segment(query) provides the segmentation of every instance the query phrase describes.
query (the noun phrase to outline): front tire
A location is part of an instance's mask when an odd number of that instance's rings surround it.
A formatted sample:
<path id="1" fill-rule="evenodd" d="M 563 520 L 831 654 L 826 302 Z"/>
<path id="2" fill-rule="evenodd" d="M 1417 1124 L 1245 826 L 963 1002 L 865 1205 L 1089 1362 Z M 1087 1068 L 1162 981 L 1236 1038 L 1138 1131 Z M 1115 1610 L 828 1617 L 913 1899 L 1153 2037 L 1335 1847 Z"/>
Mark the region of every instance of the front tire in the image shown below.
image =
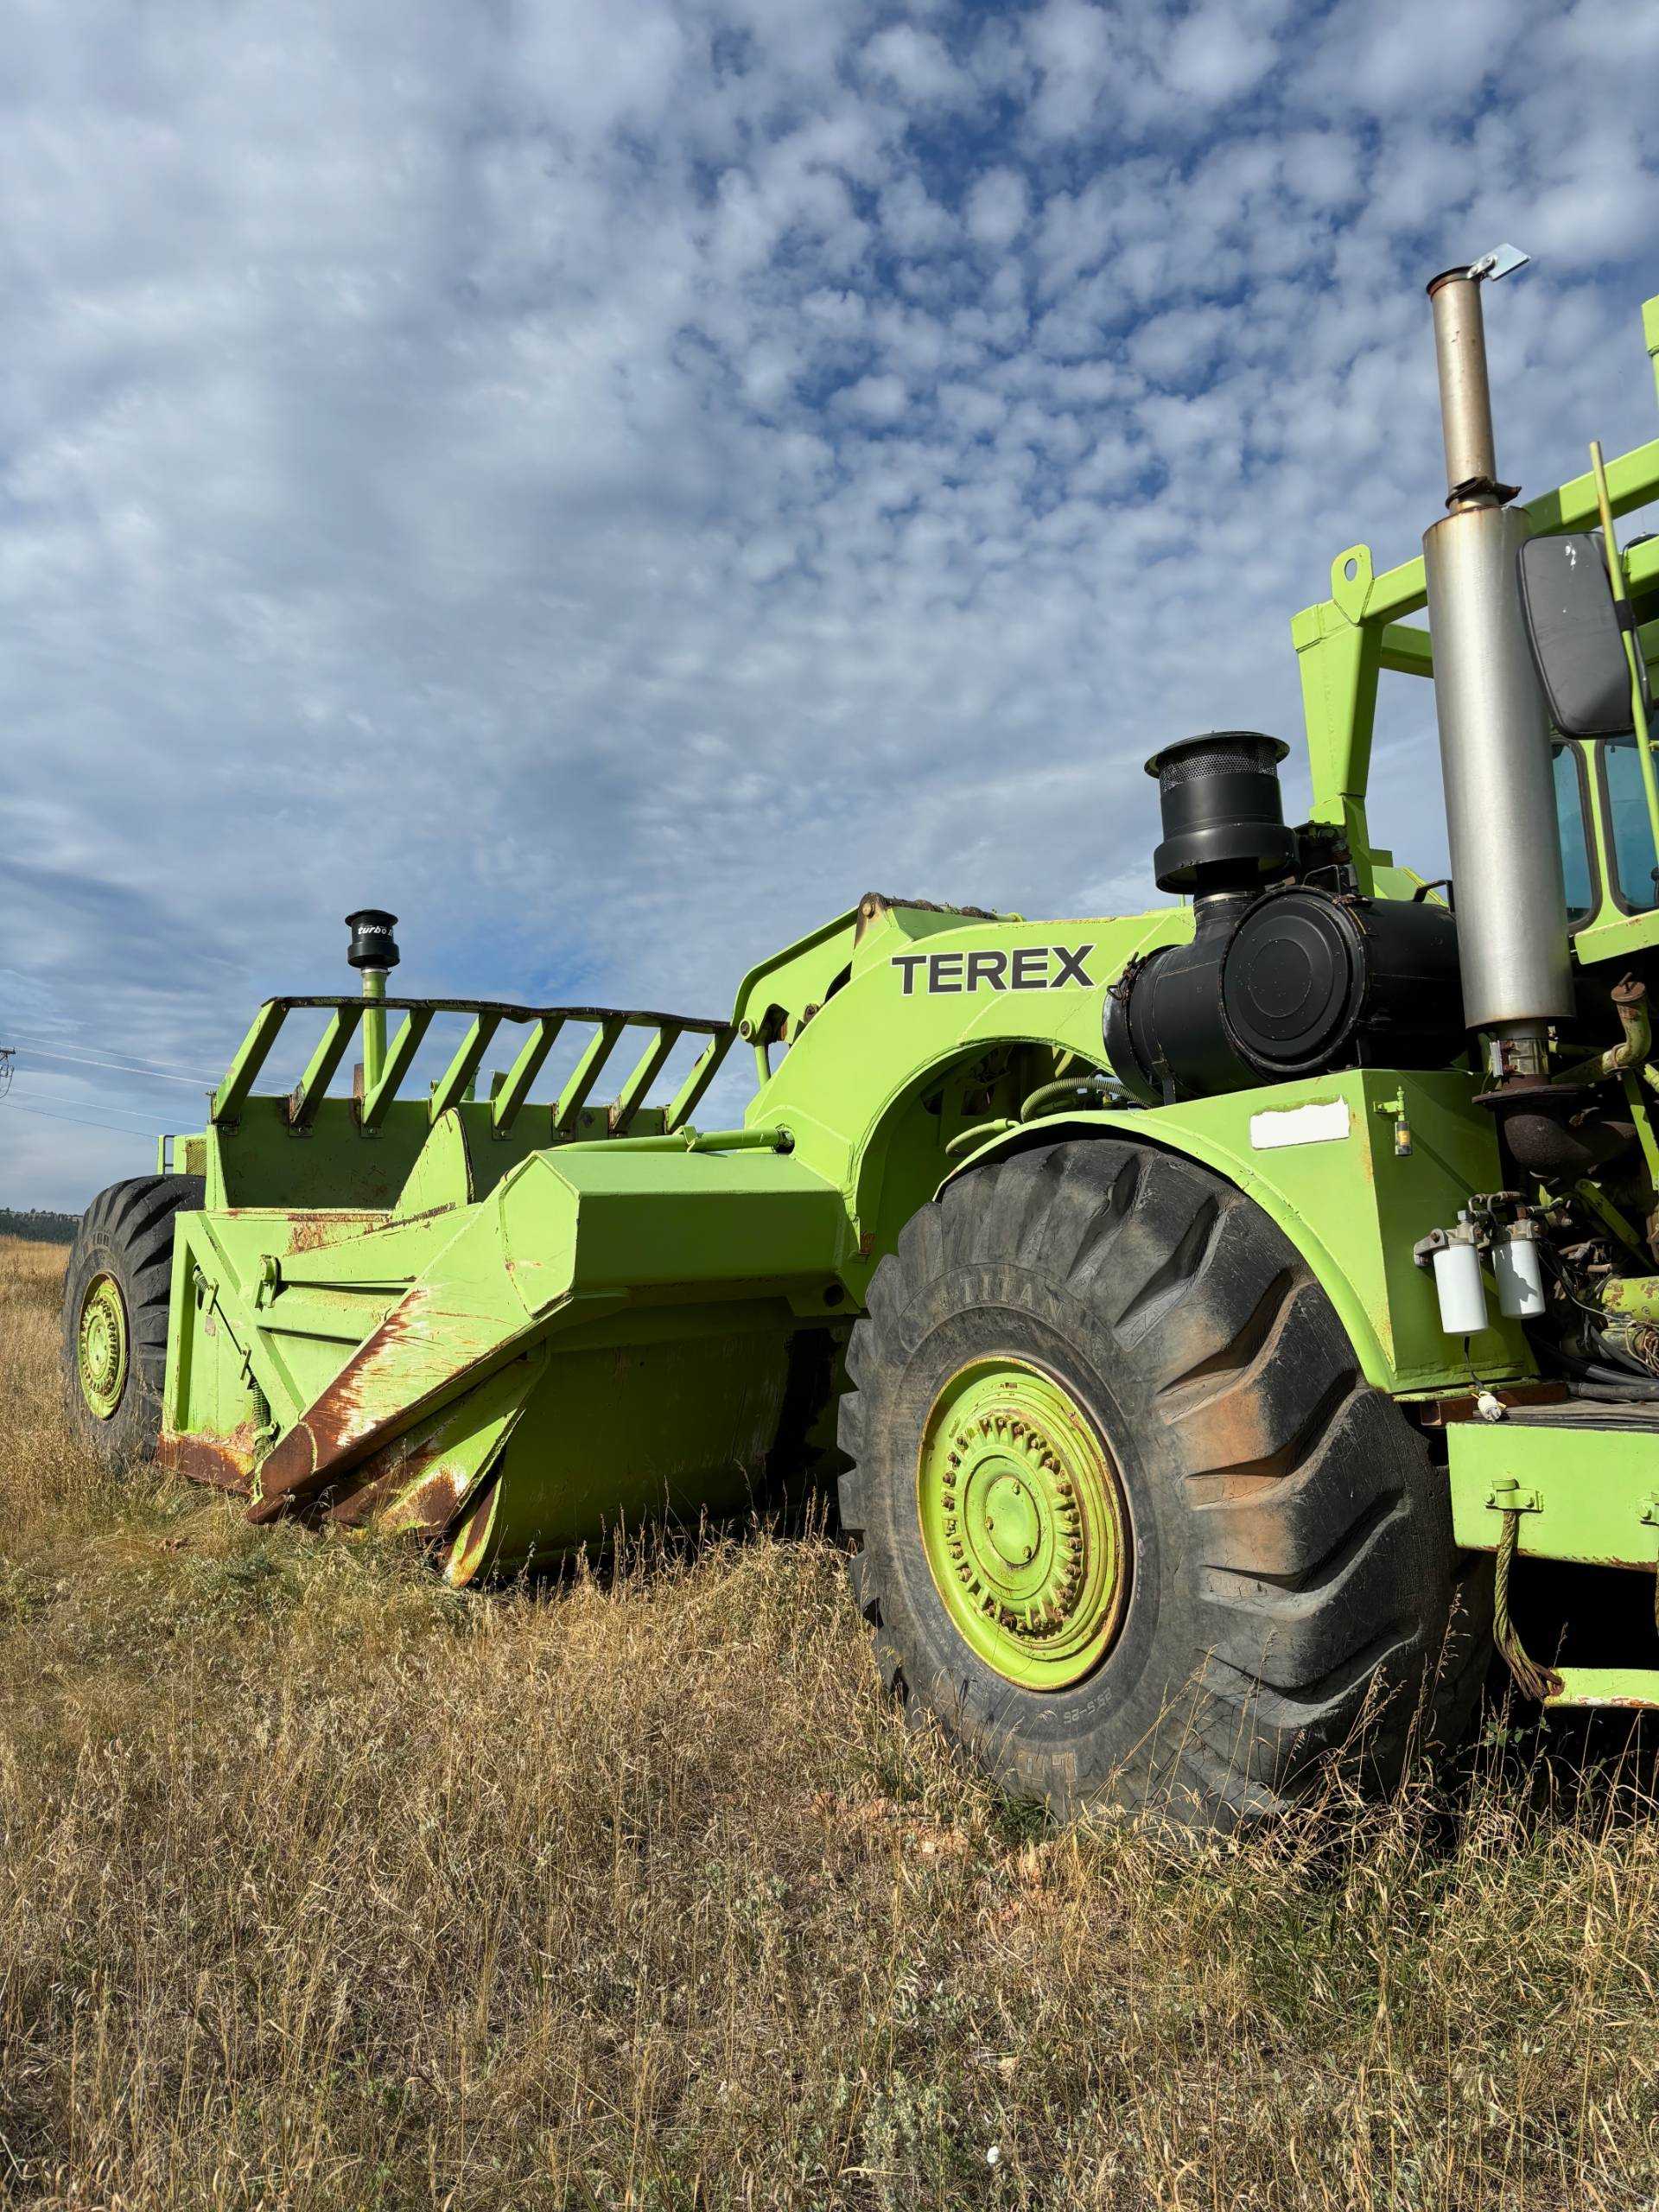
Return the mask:
<path id="1" fill-rule="evenodd" d="M 1275 1812 L 1336 1752 L 1376 1787 L 1398 1778 L 1421 1713 L 1438 1738 L 1460 1736 L 1479 1692 L 1486 1616 L 1474 1582 L 1460 1623 L 1448 1497 L 1421 1434 L 1388 1396 L 1366 1384 L 1337 1313 L 1301 1256 L 1254 1202 L 1188 1160 L 1107 1137 L 1041 1146 L 961 1178 L 914 1217 L 871 1282 L 868 1314 L 853 1332 L 842 1417 L 843 1524 L 860 1540 L 854 1586 L 888 1684 L 1014 1791 L 1066 1811 L 1096 1800 L 1164 1806 L 1186 1824 L 1226 1829 Z"/>
<path id="2" fill-rule="evenodd" d="M 153 1456 L 159 1440 L 166 1363 L 175 1224 L 177 1213 L 202 1205 L 206 1185 L 200 1176 L 152 1176 L 120 1182 L 100 1193 L 86 1209 L 70 1251 L 62 1307 L 62 1366 L 70 1418 L 81 1438 L 111 1466 Z"/>

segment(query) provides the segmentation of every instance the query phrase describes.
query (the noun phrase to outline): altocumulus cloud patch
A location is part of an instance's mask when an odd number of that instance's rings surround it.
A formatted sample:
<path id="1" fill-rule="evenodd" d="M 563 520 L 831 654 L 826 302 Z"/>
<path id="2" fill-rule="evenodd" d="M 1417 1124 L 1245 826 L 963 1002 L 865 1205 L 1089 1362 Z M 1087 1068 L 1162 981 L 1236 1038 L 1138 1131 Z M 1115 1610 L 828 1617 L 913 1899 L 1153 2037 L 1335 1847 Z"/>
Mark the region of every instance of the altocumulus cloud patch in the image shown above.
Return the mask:
<path id="1" fill-rule="evenodd" d="M 465 11 L 423 1 L 152 10 L 95 1 L 14 10 L 0 166 L 9 357 L 0 390 L 6 816 L 0 1032 L 211 1074 L 264 992 L 340 983 L 344 912 L 371 900 L 403 914 L 409 987 L 721 1007 L 749 959 L 869 887 L 1061 916 L 1144 902 L 1154 796 L 1138 764 L 1165 737 L 1223 721 L 1298 732 L 1288 614 L 1323 594 L 1331 553 L 1363 534 L 1385 563 L 1409 555 L 1440 495 L 1423 278 L 1507 235 L 1540 257 L 1492 316 L 1504 461 L 1535 486 L 1581 467 L 1580 435 L 1628 445 L 1654 428 L 1634 306 L 1654 286 L 1649 105 L 1659 20 L 1611 4 L 1106 7 L 1079 0 L 1001 8 L 634 0 Z M 141 1128 L 193 1118 L 188 1090 L 40 1060 L 19 1071 L 14 1100 L 131 1125 L 135 1135 L 16 1115 L 3 1123 L 0 1197 L 65 1205 L 147 1160 Z M 1383 734 L 1376 810 L 1382 833 L 1436 861 L 1416 798 L 1433 758 L 1427 712 Z"/>

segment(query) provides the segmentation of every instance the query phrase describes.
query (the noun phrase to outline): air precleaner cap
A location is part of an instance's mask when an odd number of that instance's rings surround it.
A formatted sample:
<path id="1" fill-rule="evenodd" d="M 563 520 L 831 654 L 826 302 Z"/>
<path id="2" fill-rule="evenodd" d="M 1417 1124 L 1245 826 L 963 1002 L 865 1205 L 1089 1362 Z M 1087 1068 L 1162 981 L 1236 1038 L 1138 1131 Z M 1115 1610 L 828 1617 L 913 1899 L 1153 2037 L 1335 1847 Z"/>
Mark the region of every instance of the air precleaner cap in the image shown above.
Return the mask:
<path id="1" fill-rule="evenodd" d="M 400 955 L 393 933 L 398 917 L 383 910 L 360 909 L 345 918 L 346 925 L 353 932 L 347 956 L 349 964 L 357 969 L 389 969 L 399 963 Z"/>
<path id="2" fill-rule="evenodd" d="M 1163 840 L 1154 853 L 1154 880 L 1162 890 L 1199 893 L 1231 889 L 1251 890 L 1288 868 L 1296 858 L 1296 836 L 1284 823 L 1277 766 L 1289 751 L 1284 741 L 1256 731 L 1215 731 L 1170 743 L 1146 763 L 1147 772 L 1159 782 Z"/>

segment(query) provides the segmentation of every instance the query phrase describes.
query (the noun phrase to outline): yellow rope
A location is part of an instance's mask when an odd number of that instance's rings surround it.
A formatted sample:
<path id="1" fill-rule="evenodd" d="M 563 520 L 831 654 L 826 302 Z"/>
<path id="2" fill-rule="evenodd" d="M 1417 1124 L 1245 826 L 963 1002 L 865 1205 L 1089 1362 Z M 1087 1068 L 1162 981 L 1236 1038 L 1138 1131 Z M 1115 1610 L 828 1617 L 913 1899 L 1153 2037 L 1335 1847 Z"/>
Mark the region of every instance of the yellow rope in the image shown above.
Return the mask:
<path id="1" fill-rule="evenodd" d="M 1509 1609 L 1509 1586 L 1511 1568 L 1518 1548 L 1520 1513 L 1511 1510 L 1503 1512 L 1503 1529 L 1497 1554 L 1494 1598 L 1494 1641 L 1522 1694 L 1541 1702 L 1560 1689 L 1560 1677 L 1529 1657 L 1512 1622 Z M 1659 1624 L 1659 1581 L 1656 1581 L 1656 1621 Z"/>

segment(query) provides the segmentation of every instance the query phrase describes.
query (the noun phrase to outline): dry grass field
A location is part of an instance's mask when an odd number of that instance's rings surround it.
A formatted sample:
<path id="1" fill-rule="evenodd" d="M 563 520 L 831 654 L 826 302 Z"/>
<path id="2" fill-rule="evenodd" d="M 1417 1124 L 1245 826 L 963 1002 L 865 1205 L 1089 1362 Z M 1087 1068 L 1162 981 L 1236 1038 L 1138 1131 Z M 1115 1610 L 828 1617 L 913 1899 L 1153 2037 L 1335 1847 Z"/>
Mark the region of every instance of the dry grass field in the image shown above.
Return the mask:
<path id="1" fill-rule="evenodd" d="M 1487 1754 L 1451 1798 L 1417 1783 L 1378 1812 L 1329 1804 L 1274 1840 L 1201 1849 L 1108 1819 L 1057 1832 L 956 1768 L 883 1705 L 826 1539 L 719 1538 L 551 1589 L 454 1599 L 400 1554 L 244 1526 L 232 1506 L 139 1471 L 113 1484 L 72 1445 L 55 1408 L 58 1249 L 0 1242 L 0 2193 L 15 2203 L 83 2207 L 761 2207 L 1436 2208 L 1637 2208 L 1659 2200 L 1659 1827 L 1629 1770 L 1565 1783 L 1527 1739 Z"/>

